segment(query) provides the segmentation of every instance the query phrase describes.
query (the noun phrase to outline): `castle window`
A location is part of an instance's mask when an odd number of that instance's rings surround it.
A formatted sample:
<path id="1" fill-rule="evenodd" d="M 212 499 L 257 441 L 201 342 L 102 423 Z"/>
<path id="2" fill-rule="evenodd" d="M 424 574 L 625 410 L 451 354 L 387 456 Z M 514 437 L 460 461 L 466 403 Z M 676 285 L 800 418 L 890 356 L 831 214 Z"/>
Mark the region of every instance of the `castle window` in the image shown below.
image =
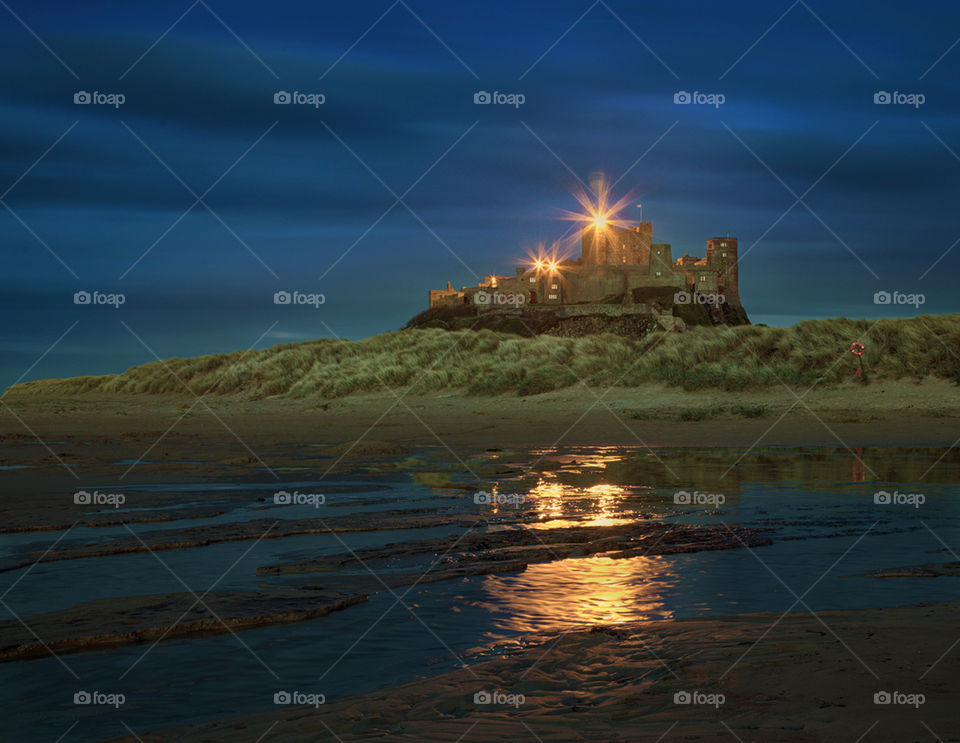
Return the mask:
<path id="1" fill-rule="evenodd" d="M 547 296 L 550 299 L 556 299 L 559 297 L 555 294 L 551 294 Z"/>
<path id="2" fill-rule="evenodd" d="M 657 255 L 661 255 L 661 250 L 658 249 L 656 252 Z"/>
<path id="3" fill-rule="evenodd" d="M 727 243 L 725 242 L 721 242 L 720 245 L 720 247 L 727 247 Z"/>
<path id="4" fill-rule="evenodd" d="M 721 255 L 723 258 L 727 257 L 727 253 L 726 252 L 722 252 Z"/>
<path id="5" fill-rule="evenodd" d="M 530 278 L 529 276 L 529 283 L 535 283 L 536 280 L 535 277 L 531 276 Z"/>
<path id="6" fill-rule="evenodd" d="M 556 284 L 551 284 L 551 286 L 550 288 L 555 290 L 558 289 L 558 285 Z"/>
<path id="7" fill-rule="evenodd" d="M 704 282 L 707 280 L 707 275 L 703 274 L 701 274 L 699 280 L 699 281 Z"/>
<path id="8" fill-rule="evenodd" d="M 663 274 L 659 271 L 658 270 L 655 274 L 656 277 L 661 277 L 662 275 Z"/>

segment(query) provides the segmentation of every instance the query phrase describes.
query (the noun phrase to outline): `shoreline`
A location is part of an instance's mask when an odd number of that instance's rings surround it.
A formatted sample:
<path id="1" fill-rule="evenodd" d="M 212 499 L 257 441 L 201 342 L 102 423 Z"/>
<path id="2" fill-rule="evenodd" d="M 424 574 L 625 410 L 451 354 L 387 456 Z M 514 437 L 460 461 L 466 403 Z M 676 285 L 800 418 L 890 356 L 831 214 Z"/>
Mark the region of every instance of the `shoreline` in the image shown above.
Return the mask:
<path id="1" fill-rule="evenodd" d="M 318 482 L 364 472 L 368 479 L 407 480 L 460 497 L 500 482 L 527 489 L 535 486 L 534 470 L 556 457 L 614 455 L 631 458 L 640 469 L 626 476 L 655 486 L 733 493 L 744 476 L 768 477 L 750 463 L 779 448 L 817 449 L 819 458 L 836 456 L 832 466 L 843 479 L 897 483 L 903 473 L 887 470 L 884 453 L 896 448 L 912 449 L 913 479 L 931 481 L 957 459 L 960 408 L 944 407 L 944 402 L 960 397 L 952 383 L 932 382 L 816 390 L 802 399 L 809 411 L 787 390 L 731 395 L 719 402 L 713 395 L 658 388 L 613 389 L 597 404 L 592 392 L 561 391 L 530 397 L 473 397 L 445 394 L 397 399 L 391 395 L 359 395 L 330 401 L 275 399 L 252 401 L 215 397 L 87 395 L 64 398 L 7 395 L 0 409 L 0 449 L 3 453 L 3 475 L 9 492 L 31 495 L 5 499 L 0 510 L 5 534 L 68 528 L 72 523 L 105 527 L 224 517 L 243 501 L 182 504 L 175 486 L 203 481 L 244 481 L 264 490 L 259 498 L 272 497 L 270 484 L 295 478 Z M 84 507 L 75 495 L 96 490 L 136 494 L 126 507 Z M 143 490 L 142 482 L 165 483 L 166 489 Z"/>

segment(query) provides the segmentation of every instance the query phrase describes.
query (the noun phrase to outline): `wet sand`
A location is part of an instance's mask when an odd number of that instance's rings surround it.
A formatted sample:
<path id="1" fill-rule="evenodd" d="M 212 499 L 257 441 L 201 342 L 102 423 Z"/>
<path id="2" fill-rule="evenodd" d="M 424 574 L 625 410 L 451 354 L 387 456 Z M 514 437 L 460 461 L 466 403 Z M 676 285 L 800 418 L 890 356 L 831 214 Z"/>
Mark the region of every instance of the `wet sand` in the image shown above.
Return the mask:
<path id="1" fill-rule="evenodd" d="M 31 616 L 29 628 L 15 620 L 0 621 L 0 662 L 5 662 L 48 657 L 53 651 L 59 655 L 175 639 L 191 635 L 208 636 L 315 619 L 365 601 L 366 595 L 334 594 L 304 590 L 266 593 L 240 592 L 220 592 L 205 594 L 177 593 L 117 598 L 80 603 L 67 610 Z"/>
<path id="2" fill-rule="evenodd" d="M 773 543 L 751 529 L 657 523 L 473 533 L 422 542 L 412 541 L 318 557 L 305 562 L 260 566 L 259 577 L 319 573 L 315 579 L 323 583 L 290 586 L 264 585 L 262 592 L 209 592 L 202 595 L 186 592 L 119 597 L 79 603 L 68 609 L 31 616 L 29 627 L 14 619 L 0 621 L 0 663 L 151 642 L 169 641 L 188 635 L 215 635 L 310 620 L 362 603 L 371 592 L 486 575 L 521 572 L 532 564 L 602 553 L 615 560 L 641 555 L 672 555 L 706 551 L 753 548 Z M 173 530 L 145 534 L 138 539 L 99 543 L 78 550 L 48 551 L 17 564 L 20 568 L 68 559 L 86 559 L 151 550 L 195 548 L 211 542 L 181 542 Z M 387 561 L 425 555 L 431 561 L 442 554 L 443 563 L 411 571 L 385 570 Z M 383 523 L 369 528 L 398 528 L 394 513 L 380 511 Z M 249 539 L 263 539 L 262 522 L 250 522 Z M 369 569 L 351 573 L 337 573 L 337 568 L 362 565 Z M 276 538 L 290 535 L 279 526 L 269 534 Z M 297 530 L 291 533 L 324 533 L 319 527 L 310 531 Z"/>
<path id="3" fill-rule="evenodd" d="M 958 603 L 903 608 L 790 615 L 775 624 L 779 615 L 767 614 L 609 625 L 545 637 L 534 647 L 429 679 L 314 707 L 279 707 L 274 711 L 183 728 L 136 732 L 142 743 L 253 743 L 258 740 L 309 743 L 322 740 L 361 741 L 607 741 L 611 743 L 666 740 L 775 743 L 835 743 L 839 741 L 896 741 L 957 740 L 960 733 L 955 712 L 955 680 L 960 668 L 960 652 L 944 654 L 955 640 Z M 524 696 L 521 704 L 476 704 L 474 694 L 484 691 Z M 875 704 L 875 693 L 925 696 L 919 707 L 904 703 Z M 676 704 L 675 694 L 724 695 L 723 704 Z M 136 743 L 136 737 L 113 738 L 113 742 Z M 319 688 L 299 690 L 305 693 L 325 693 Z"/>

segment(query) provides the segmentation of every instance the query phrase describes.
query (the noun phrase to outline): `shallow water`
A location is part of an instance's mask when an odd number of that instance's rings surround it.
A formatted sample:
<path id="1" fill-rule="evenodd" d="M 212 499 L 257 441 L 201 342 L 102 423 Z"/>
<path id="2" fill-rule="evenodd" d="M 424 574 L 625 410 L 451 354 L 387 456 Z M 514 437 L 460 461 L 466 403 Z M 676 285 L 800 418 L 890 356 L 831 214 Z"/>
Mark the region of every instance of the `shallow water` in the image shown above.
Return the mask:
<path id="1" fill-rule="evenodd" d="M 722 450 L 686 451 L 666 463 L 681 479 L 666 485 L 658 464 L 637 449 L 581 448 L 559 452 L 506 452 L 488 458 L 519 469 L 544 454 L 532 486 L 509 474 L 485 489 L 502 494 L 522 493 L 523 504 L 488 507 L 491 513 L 508 516 L 533 510 L 533 526 L 606 525 L 642 520 L 767 528 L 774 543 L 765 547 L 619 559 L 597 556 L 530 565 L 525 571 L 398 588 L 372 594 L 368 602 L 312 621 L 219 636 L 186 639 L 0 665 L 3 707 L 17 711 L 6 719 L 4 741 L 54 741 L 79 719 L 66 741 L 96 741 L 128 733 L 123 724 L 140 734 L 153 727 L 272 709 L 273 693 L 282 689 L 324 693 L 329 700 L 439 673 L 510 647 L 526 636 L 577 625 L 754 612 L 816 611 L 902 605 L 959 598 L 958 579 L 879 579 L 865 574 L 879 568 L 958 560 L 949 550 L 960 546 L 960 503 L 955 496 L 960 467 L 950 456 L 925 473 L 943 451 L 905 450 L 863 454 L 872 475 L 851 452 L 777 449 L 754 452 L 738 468 L 724 472 L 740 453 Z M 178 578 L 199 594 L 215 583 L 220 590 L 256 590 L 259 586 L 324 582 L 324 574 L 257 577 L 258 566 L 345 552 L 341 540 L 353 549 L 462 533 L 460 526 L 310 535 L 220 543 L 199 548 L 42 563 L 31 569 L 0 574 L 0 594 L 19 581 L 4 600 L 22 619 L 94 599 L 185 590 Z M 478 510 L 471 491 L 432 490 L 395 477 L 318 482 L 305 479 L 279 484 L 197 482 L 175 486 L 146 483 L 128 486 L 129 491 L 169 488 L 184 495 L 183 505 L 207 508 L 226 492 L 225 514 L 212 518 L 132 525 L 136 533 L 260 519 L 322 518 L 400 508 Z M 262 502 L 266 490 L 328 488 L 338 507 L 291 507 Z M 63 534 L 59 532 L 0 535 L 0 555 L 41 553 Z M 73 529 L 57 547 L 131 536 L 123 526 Z M 127 700 L 121 709 L 73 705 L 75 691 L 123 692 Z M 727 501 L 717 509 L 676 505 L 677 484 L 692 492 L 722 493 Z M 873 494 L 880 490 L 923 494 L 921 506 L 876 504 Z M 434 554 L 391 562 L 389 569 L 430 566 Z M 354 564 L 347 569 L 363 575 L 364 567 Z"/>

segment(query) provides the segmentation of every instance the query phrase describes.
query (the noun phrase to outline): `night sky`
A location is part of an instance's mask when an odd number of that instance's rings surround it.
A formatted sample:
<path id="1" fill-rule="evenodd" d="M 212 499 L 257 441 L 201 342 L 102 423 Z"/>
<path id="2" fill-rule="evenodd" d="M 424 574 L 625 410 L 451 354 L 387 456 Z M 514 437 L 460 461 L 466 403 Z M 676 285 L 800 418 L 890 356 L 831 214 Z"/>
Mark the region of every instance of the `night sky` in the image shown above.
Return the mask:
<path id="1" fill-rule="evenodd" d="M 924 294 L 923 313 L 955 312 L 957 301 L 960 175 L 960 6 L 951 2 L 722 2 L 459 1 L 243 2 L 86 3 L 8 0 L 0 5 L 0 198 L 2 387 L 23 379 L 117 372 L 155 358 L 220 352 L 331 335 L 355 339 L 398 328 L 426 306 L 428 288 L 475 283 L 490 272 L 507 273 L 536 243 L 557 240 L 571 227 L 559 214 L 578 207 L 570 192 L 596 170 L 617 181 L 616 196 L 632 190 L 657 239 L 672 243 L 674 255 L 702 254 L 709 236 L 739 236 L 741 298 L 753 321 L 783 326 L 807 318 L 917 315 L 913 305 L 875 305 L 875 291 Z M 275 291 L 325 294 L 321 307 L 274 305 Z M 122 307 L 74 304 L 77 291 L 124 294 Z M 524 95 L 523 105 L 474 104 L 477 91 Z M 277 91 L 324 95 L 323 105 L 273 103 Z M 723 95 L 723 105 L 674 103 L 679 91 Z M 73 103 L 77 92 L 124 95 L 123 105 Z M 900 92 L 899 102 L 875 104 L 879 91 Z"/>

